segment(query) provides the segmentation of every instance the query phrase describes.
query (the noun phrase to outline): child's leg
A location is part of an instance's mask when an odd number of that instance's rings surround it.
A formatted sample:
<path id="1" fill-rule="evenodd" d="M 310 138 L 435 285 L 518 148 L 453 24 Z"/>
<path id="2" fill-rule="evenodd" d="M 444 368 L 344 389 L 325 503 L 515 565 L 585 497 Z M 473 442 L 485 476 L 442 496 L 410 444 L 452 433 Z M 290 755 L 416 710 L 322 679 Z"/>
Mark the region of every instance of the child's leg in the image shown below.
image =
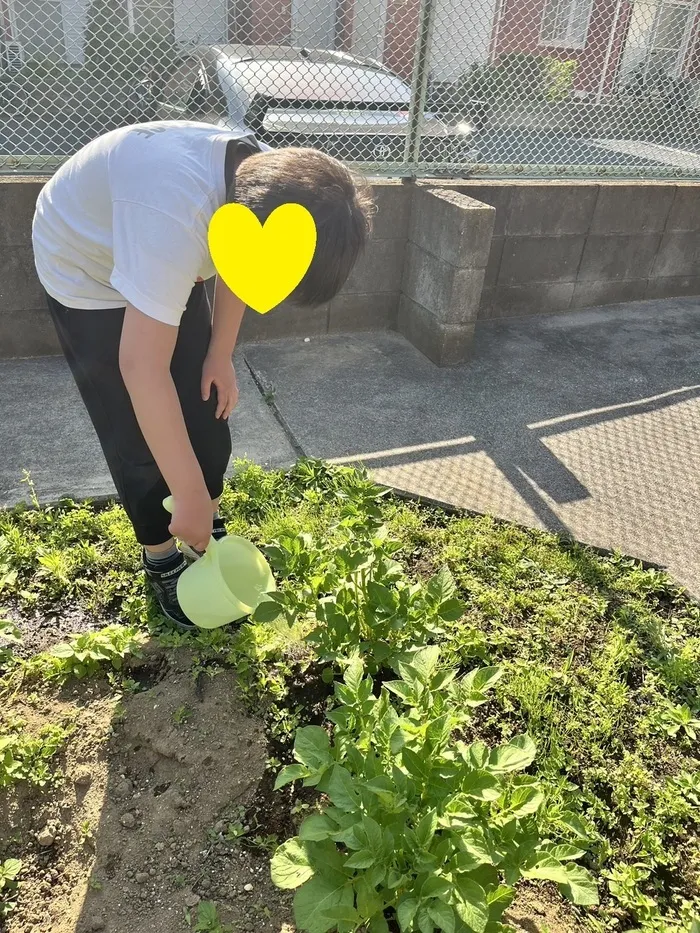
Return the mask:
<path id="1" fill-rule="evenodd" d="M 161 502 L 168 494 L 167 487 L 141 433 L 119 367 L 119 351 L 124 309 L 86 311 L 65 308 L 49 297 L 49 308 L 64 352 L 99 439 L 121 501 L 132 523 L 139 543 L 157 549 L 170 546 L 169 517 Z M 216 393 L 205 403 L 201 397 L 201 371 L 211 335 L 211 315 L 203 285 L 196 285 L 182 320 L 171 368 L 194 451 L 201 465 L 212 500 L 220 496 L 231 450 L 230 436 L 226 422 L 215 419 Z"/>

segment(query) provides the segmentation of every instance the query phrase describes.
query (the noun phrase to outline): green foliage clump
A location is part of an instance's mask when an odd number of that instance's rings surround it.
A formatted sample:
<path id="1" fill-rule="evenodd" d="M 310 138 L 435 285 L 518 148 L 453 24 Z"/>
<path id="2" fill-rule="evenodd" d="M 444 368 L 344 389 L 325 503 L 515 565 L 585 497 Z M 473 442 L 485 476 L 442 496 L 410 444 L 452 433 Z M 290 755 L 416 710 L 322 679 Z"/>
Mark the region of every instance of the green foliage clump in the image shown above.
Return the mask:
<path id="1" fill-rule="evenodd" d="M 539 779 L 523 773 L 535 760 L 536 749 L 528 735 L 518 735 L 496 748 L 455 738 L 469 725 L 472 710 L 486 702 L 486 693 L 502 674 L 498 668 L 481 668 L 459 678 L 456 670 L 439 666 L 439 648 L 429 647 L 413 652 L 410 661 L 398 663 L 400 678 L 382 685 L 378 698 L 360 660 L 352 661 L 335 690 L 337 705 L 328 715 L 334 726 L 332 743 L 325 729 L 311 725 L 298 730 L 293 753 L 298 763 L 281 770 L 277 787 L 298 779 L 322 792 L 329 803 L 302 823 L 298 835 L 278 848 L 272 863 L 272 878 L 282 888 L 297 888 L 294 917 L 300 929 L 314 933 L 389 930 L 388 918 L 395 917 L 402 932 L 417 933 L 506 930 L 500 919 L 514 896 L 514 885 L 521 877 L 554 880 L 576 904 L 597 903 L 596 885 L 587 871 L 574 862 L 585 853 L 566 839 L 566 822 L 560 822 L 561 839 L 541 839 L 536 818 L 546 799 Z"/>
<path id="2" fill-rule="evenodd" d="M 0 920 L 6 919 L 13 910 L 19 883 L 19 879 L 22 869 L 22 862 L 18 859 L 10 858 L 0 862 Z"/>
<path id="3" fill-rule="evenodd" d="M 0 788 L 8 787 L 22 781 L 38 787 L 43 787 L 51 781 L 54 775 L 51 766 L 52 761 L 60 750 L 70 734 L 70 729 L 60 725 L 47 725 L 35 735 L 27 734 L 24 720 L 15 719 L 0 725 Z"/>

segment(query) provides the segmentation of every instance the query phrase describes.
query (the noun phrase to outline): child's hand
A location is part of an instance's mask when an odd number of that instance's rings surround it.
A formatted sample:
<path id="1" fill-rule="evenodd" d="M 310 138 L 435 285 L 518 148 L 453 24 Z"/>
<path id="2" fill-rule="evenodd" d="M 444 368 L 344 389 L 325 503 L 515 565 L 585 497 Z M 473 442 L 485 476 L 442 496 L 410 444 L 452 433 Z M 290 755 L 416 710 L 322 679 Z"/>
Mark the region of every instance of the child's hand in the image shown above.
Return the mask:
<path id="1" fill-rule="evenodd" d="M 216 417 L 225 419 L 229 417 L 238 400 L 238 389 L 234 367 L 230 356 L 209 353 L 205 359 L 203 366 L 201 388 L 203 400 L 208 400 L 213 386 L 217 393 L 217 404 Z"/>
<path id="2" fill-rule="evenodd" d="M 201 489 L 185 494 L 173 495 L 173 514 L 169 529 L 171 534 L 191 547 L 200 552 L 205 550 L 212 535 L 213 519 L 213 513 L 212 502 L 206 487 L 203 483 Z"/>

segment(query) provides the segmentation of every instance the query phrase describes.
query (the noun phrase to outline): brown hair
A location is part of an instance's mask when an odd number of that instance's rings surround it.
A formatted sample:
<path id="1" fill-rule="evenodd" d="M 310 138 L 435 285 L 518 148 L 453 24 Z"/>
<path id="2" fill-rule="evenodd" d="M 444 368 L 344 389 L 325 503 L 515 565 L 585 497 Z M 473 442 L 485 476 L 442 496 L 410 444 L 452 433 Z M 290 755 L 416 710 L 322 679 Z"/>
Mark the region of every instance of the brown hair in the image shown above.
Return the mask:
<path id="1" fill-rule="evenodd" d="M 344 284 L 364 247 L 370 231 L 373 205 L 368 186 L 337 160 L 312 148 L 289 148 L 254 154 L 245 159 L 236 170 L 235 201 L 248 206 L 263 224 L 274 210 L 283 203 L 299 203 L 313 215 L 317 230 L 317 245 L 310 267 L 288 300 L 298 304 L 316 305 L 326 302 L 335 296 Z"/>

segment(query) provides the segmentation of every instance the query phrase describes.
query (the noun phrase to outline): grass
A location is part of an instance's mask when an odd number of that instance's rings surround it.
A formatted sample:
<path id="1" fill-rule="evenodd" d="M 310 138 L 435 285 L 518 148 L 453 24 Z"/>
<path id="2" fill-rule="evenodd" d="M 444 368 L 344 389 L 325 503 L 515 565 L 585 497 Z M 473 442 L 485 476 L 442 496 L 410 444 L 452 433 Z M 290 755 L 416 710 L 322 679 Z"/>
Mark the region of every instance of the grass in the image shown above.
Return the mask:
<path id="1" fill-rule="evenodd" d="M 602 905 L 582 916 L 581 927 L 592 931 L 639 930 L 650 933 L 700 930 L 694 921 L 700 914 L 700 776 L 697 741 L 700 719 L 700 610 L 665 575 L 619 555 L 604 557 L 580 545 L 482 517 L 448 517 L 442 511 L 389 497 L 379 501 L 380 516 L 399 545 L 395 556 L 415 579 L 427 577 L 448 566 L 468 609 L 438 637 L 447 659 L 469 669 L 479 662 L 505 668 L 492 700 L 477 711 L 474 734 L 492 745 L 526 729 L 538 745 L 537 772 L 547 788 L 547 820 L 573 811 L 572 832 L 588 839 L 588 866 L 597 875 Z M 112 627 L 105 632 L 69 640 L 67 646 L 26 663 L 11 656 L 17 635 L 9 621 L 0 626 L 0 658 L 8 684 L 20 666 L 38 676 L 89 676 L 105 669 L 118 673 L 123 655 L 138 650 L 145 631 L 157 632 L 160 620 L 139 573 L 137 548 L 123 509 L 65 501 L 49 508 L 25 507 L 0 513 L 0 598 L 17 622 L 27 613 L 82 612 Z M 286 475 L 243 464 L 223 495 L 221 509 L 230 530 L 264 545 L 285 536 L 308 535 L 309 548 L 322 551 L 338 545 L 333 522 L 349 508 L 373 508 L 367 480 L 353 471 L 303 460 Z M 196 638 L 199 676 L 223 659 L 235 666 L 249 694 L 265 698 L 271 737 L 282 751 L 301 721 L 308 721 L 310 699 L 303 689 L 309 663 L 309 649 L 282 625 L 249 624 L 232 633 L 203 633 Z M 38 750 L 19 753 L 26 774 L 43 774 L 60 743 L 47 758 Z M 301 561 L 285 585 L 301 587 L 311 570 Z M 196 919 L 196 929 L 217 929 L 215 915 Z M 18 747 L 19 731 L 6 723 L 1 730 Z M 188 721 L 186 708 L 175 716 L 180 725 Z M 47 750 L 57 737 L 36 740 Z M 171 635 L 171 645 L 184 637 Z"/>

